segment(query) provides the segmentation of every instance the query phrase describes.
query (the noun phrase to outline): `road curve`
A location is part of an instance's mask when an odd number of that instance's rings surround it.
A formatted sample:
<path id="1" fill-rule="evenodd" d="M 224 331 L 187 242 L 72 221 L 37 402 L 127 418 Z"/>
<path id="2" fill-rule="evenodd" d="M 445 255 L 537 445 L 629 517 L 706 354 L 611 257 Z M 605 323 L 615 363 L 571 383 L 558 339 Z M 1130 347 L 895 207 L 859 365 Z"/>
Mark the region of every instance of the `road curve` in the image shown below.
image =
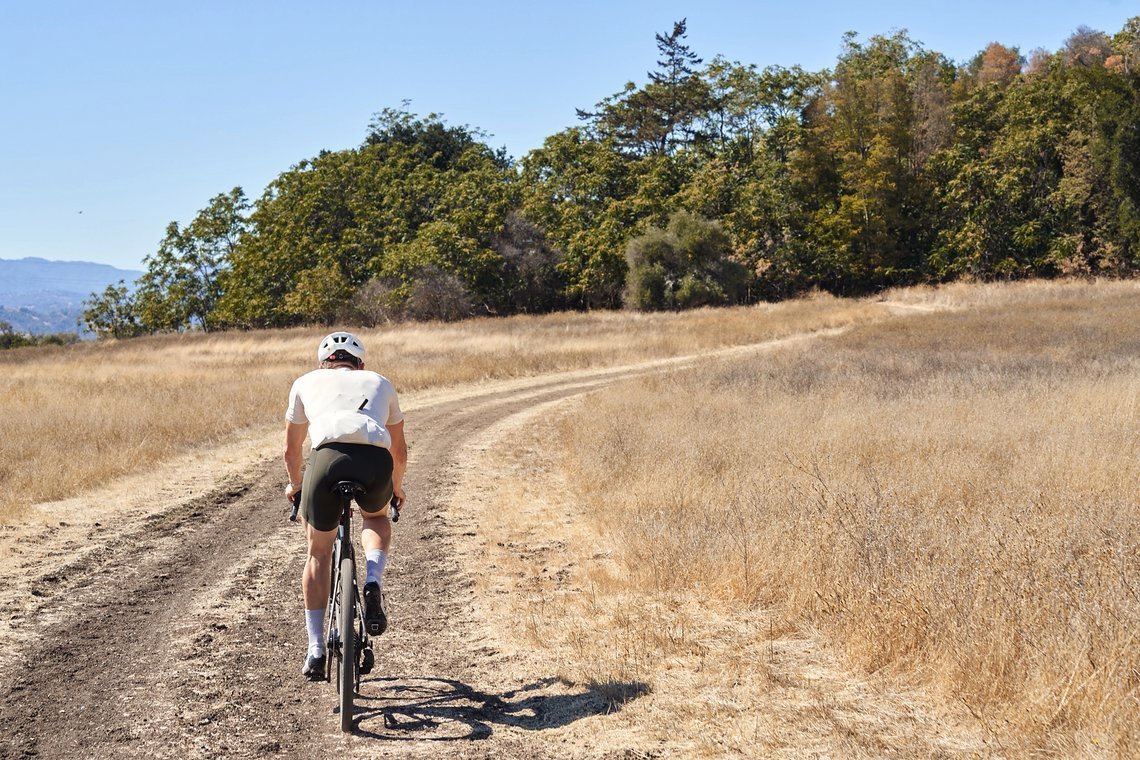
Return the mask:
<path id="1" fill-rule="evenodd" d="M 61 547 L 73 560 L 29 564 L 30 582 L 30 595 L 8 619 L 15 632 L 0 678 L 0 757 L 172 758 L 201 757 L 315 756 L 332 751 L 344 756 L 564 757 L 576 751 L 542 740 L 542 730 L 611 709 L 603 696 L 546 680 L 525 683 L 512 674 L 511 661 L 478 639 L 471 620 L 471 558 L 456 556 L 453 538 L 471 522 L 449 519 L 464 505 L 445 503 L 460 451 L 488 427 L 538 405 L 583 393 L 623 378 L 685 364 L 687 360 L 664 360 L 623 367 L 536 377 L 425 398 L 407 412 L 411 459 L 406 487 L 414 500 L 398 527 L 387 581 L 394 620 L 378 651 L 378 669 L 364 680 L 356 714 L 357 730 L 351 737 L 339 733 L 332 687 L 303 681 L 298 672 L 305 645 L 298 585 L 303 556 L 303 534 L 285 520 L 281 466 L 274 458 L 231 478 L 212 491 L 123 525 L 90 524 L 86 547 Z"/>

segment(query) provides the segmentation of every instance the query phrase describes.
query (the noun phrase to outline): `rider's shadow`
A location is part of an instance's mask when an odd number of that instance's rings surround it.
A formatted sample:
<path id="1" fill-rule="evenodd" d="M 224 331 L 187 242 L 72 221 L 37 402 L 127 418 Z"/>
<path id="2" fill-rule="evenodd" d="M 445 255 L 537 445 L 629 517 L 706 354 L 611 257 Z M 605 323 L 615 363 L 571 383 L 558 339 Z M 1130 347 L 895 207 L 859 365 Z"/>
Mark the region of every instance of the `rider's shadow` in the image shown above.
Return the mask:
<path id="1" fill-rule="evenodd" d="M 425 677 L 421 678 L 381 678 L 368 681 L 381 687 L 378 696 L 357 695 L 355 715 L 359 735 L 392 740 L 406 739 L 444 741 L 485 739 L 491 737 L 495 724 L 530 730 L 540 730 L 560 727 L 585 717 L 616 712 L 623 704 L 649 692 L 648 685 L 639 681 L 594 683 L 575 693 L 536 694 L 562 682 L 555 678 L 548 678 L 502 694 L 490 694 L 453 679 Z M 382 719 L 384 730 L 375 724 L 377 717 Z"/>

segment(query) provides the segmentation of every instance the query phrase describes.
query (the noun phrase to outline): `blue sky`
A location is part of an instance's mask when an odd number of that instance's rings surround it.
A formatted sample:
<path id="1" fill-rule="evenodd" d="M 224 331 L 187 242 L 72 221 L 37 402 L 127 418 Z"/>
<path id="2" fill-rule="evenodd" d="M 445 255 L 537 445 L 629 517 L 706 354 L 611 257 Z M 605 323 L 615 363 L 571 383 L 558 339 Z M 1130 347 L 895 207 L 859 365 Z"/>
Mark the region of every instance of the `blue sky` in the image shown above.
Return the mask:
<path id="1" fill-rule="evenodd" d="M 868 36 L 905 28 L 923 46 L 964 62 L 994 40 L 1027 52 L 1040 46 L 1055 51 L 1080 24 L 1114 34 L 1139 9 L 1124 0 L 893 2 L 674 0 L 419 2 L 307 2 L 252 0 L 169 2 L 0 0 L 0 259 L 34 256 L 56 260 L 89 260 L 137 270 L 155 249 L 169 221 L 188 222 L 214 195 L 239 185 L 254 199 L 277 174 L 321 151 L 358 146 L 374 113 L 408 99 L 415 114 L 440 113 L 448 123 L 481 128 L 516 158 L 541 145 L 544 138 L 576 123 L 575 108 L 591 106 L 632 80 L 642 85 L 657 56 L 653 34 L 671 30 L 674 21 L 687 17 L 689 46 L 708 61 L 718 54 L 747 64 L 831 68 L 847 30 Z"/>

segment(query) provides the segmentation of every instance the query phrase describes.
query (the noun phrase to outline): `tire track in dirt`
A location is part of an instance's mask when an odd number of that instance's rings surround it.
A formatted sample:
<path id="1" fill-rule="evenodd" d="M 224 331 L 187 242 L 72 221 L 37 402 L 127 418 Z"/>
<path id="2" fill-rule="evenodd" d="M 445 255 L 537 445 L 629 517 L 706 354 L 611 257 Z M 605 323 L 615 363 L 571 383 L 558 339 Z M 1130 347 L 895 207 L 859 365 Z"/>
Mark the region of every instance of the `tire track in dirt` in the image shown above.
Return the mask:
<path id="1" fill-rule="evenodd" d="M 59 588 L 43 593 L 45 600 L 30 614 L 34 645 L 22 652 L 5 695 L 0 720 L 6 729 L 0 748 L 5 757 L 98 756 L 108 749 L 127 748 L 168 728 L 162 708 L 165 696 L 160 685 L 170 671 L 166 668 L 171 632 L 182 621 L 198 613 L 180 603 L 200 588 L 208 588 L 244 550 L 237 537 L 264 500 L 265 484 L 238 483 L 163 514 L 153 515 L 118 532 L 42 579 L 57 579 Z"/>
<path id="2" fill-rule="evenodd" d="M 614 708 L 604 695 L 562 684 L 552 677 L 529 682 L 512 681 L 510 661 L 476 638 L 470 614 L 475 567 L 462 565 L 453 539 L 478 529 L 476 520 L 450 493 L 459 476 L 453 472 L 461 446 L 498 421 L 531 406 L 582 393 L 614 381 L 687 363 L 690 358 L 541 377 L 449 394 L 409 412 L 409 510 L 397 528 L 387 587 L 392 611 L 390 631 L 378 642 L 377 671 L 365 678 L 357 710 L 358 732 L 350 737 L 339 733 L 332 687 L 303 681 L 298 673 L 304 642 L 297 581 L 304 557 L 302 532 L 284 519 L 280 466 L 276 460 L 212 493 L 130 524 L 96 531 L 90 547 L 39 580 L 39 598 L 17 622 L 21 632 L 0 684 L 0 757 L 186 757 L 309 756 L 332 750 L 347 756 L 405 755 L 560 757 L 576 753 L 568 747 L 544 746 L 534 732 Z"/>

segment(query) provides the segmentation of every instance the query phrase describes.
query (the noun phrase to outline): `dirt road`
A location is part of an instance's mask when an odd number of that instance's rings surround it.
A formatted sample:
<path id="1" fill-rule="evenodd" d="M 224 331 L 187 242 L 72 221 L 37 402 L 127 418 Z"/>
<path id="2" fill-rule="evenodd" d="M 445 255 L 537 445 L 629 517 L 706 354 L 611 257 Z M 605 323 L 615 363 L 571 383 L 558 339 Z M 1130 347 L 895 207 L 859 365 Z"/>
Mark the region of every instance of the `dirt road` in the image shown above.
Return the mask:
<path id="1" fill-rule="evenodd" d="M 1 632 L 0 757 L 190 757 L 315 756 L 333 751 L 346 756 L 563 757 L 579 752 L 542 739 L 543 730 L 613 709 L 606 696 L 547 677 L 519 679 L 512 661 L 481 641 L 468 614 L 472 605 L 471 558 L 455 554 L 457 533 L 473 529 L 461 503 L 447 503 L 456 458 L 469 440 L 512 414 L 677 362 L 650 362 L 633 367 L 570 373 L 425 395 L 407 411 L 411 458 L 407 487 L 414 500 L 396 530 L 394 554 L 387 580 L 394 622 L 381 642 L 378 670 L 364 680 L 357 710 L 358 732 L 348 738 L 339 732 L 331 686 L 303 681 L 298 672 L 305 645 L 298 589 L 304 547 L 301 530 L 286 521 L 275 444 L 205 493 L 182 499 L 163 494 L 138 506 L 105 513 L 71 506 L 60 514 L 86 516 L 32 529 L 8 527 L 0 534 L 0 551 L 9 583 L 1 594 L 7 630 Z M 135 482 L 132 487 L 161 492 L 160 485 Z"/>

